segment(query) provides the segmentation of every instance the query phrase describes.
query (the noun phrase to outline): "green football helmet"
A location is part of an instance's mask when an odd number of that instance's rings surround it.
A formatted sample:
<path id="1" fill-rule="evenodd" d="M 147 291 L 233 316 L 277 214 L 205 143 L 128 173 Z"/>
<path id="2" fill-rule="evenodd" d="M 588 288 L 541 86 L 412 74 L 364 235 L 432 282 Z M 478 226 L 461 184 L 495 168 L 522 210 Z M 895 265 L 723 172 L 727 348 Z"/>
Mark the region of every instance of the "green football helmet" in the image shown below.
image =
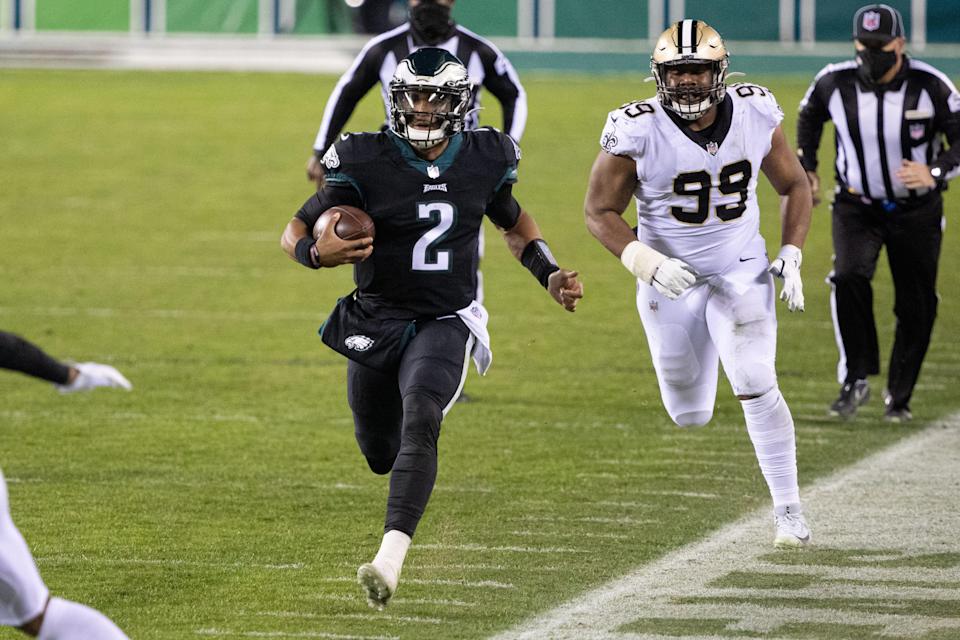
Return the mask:
<path id="1" fill-rule="evenodd" d="M 471 99 L 473 87 L 465 67 L 459 59 L 445 50 L 433 47 L 425 47 L 418 50 L 401 60 L 389 85 L 390 101 L 389 127 L 399 136 L 417 148 L 428 149 L 439 144 L 445 139 L 462 131 Z"/>

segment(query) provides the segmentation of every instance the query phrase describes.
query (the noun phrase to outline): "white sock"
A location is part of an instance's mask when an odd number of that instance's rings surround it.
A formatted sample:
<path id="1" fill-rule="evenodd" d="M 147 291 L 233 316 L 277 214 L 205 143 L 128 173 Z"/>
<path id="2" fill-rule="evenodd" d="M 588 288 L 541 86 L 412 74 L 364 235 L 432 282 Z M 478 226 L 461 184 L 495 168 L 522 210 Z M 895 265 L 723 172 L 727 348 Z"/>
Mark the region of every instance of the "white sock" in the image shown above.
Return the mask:
<path id="1" fill-rule="evenodd" d="M 741 401 L 749 436 L 754 446 L 761 471 L 768 485 L 775 508 L 784 505 L 800 505 L 796 456 L 795 429 L 791 413 L 778 388 L 776 387 L 770 391 L 758 397 Z"/>
<path id="2" fill-rule="evenodd" d="M 387 565 L 391 567 L 399 578 L 405 557 L 411 543 L 411 537 L 401 531 L 395 530 L 391 530 L 384 534 L 380 548 L 372 563 L 376 565 Z"/>
<path id="3" fill-rule="evenodd" d="M 49 601 L 38 637 L 39 640 L 129 640 L 127 636 L 110 620 L 100 612 L 78 603 L 54 597 Z"/>

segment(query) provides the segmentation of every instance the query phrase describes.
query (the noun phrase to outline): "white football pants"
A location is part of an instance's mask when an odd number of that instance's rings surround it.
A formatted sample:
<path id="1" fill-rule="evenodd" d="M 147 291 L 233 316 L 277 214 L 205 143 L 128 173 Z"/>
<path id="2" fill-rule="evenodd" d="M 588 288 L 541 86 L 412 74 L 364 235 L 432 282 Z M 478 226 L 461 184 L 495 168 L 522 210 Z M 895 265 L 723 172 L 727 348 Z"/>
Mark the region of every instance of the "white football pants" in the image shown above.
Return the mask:
<path id="1" fill-rule="evenodd" d="M 0 625 L 18 627 L 34 619 L 44 610 L 49 594 L 48 590 L 41 578 L 25 540 L 15 526 L 10 515 L 6 482 L 0 470 Z"/>
<path id="2" fill-rule="evenodd" d="M 672 420 L 680 426 L 702 426 L 711 419 L 716 397 L 718 377 L 718 362 L 722 362 L 735 395 L 762 395 L 777 385 L 775 366 L 777 324 L 774 305 L 775 293 L 773 278 L 767 271 L 768 262 L 764 254 L 734 264 L 727 272 L 697 283 L 676 300 L 666 298 L 649 285 L 638 283 L 637 306 L 647 338 L 659 384 L 663 403 Z"/>

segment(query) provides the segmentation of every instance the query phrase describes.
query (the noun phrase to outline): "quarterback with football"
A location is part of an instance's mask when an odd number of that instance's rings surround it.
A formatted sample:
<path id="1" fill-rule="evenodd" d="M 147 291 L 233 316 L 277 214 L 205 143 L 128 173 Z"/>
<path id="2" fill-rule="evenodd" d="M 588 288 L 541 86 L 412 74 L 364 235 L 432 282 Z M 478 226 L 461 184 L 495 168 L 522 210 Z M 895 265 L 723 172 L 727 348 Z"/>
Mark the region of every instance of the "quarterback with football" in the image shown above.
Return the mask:
<path id="1" fill-rule="evenodd" d="M 637 307 L 648 341 L 664 405 L 673 422 L 683 427 L 704 425 L 712 418 L 720 361 L 744 412 L 747 430 L 773 499 L 776 547 L 804 547 L 811 534 L 802 513 L 798 484 L 794 422 L 779 388 L 775 369 L 776 331 L 774 275 L 784 281 L 781 296 L 791 311 L 802 310 L 801 251 L 810 223 L 812 199 L 807 179 L 780 126 L 783 114 L 770 90 L 753 84 L 726 85 L 728 54 L 720 34 L 702 21 L 688 19 L 675 23 L 659 37 L 650 62 L 657 89 L 657 97 L 630 103 L 610 112 L 600 140 L 601 150 L 592 168 L 585 204 L 586 223 L 591 233 L 637 278 Z M 781 197 L 782 245 L 774 261 L 768 262 L 765 241 L 760 234 L 756 184 L 761 170 Z M 638 220 L 636 235 L 622 216 L 632 197 L 636 197 Z"/>
<path id="2" fill-rule="evenodd" d="M 461 391 L 471 355 L 482 375 L 491 360 L 485 308 L 475 300 L 478 239 L 484 215 L 500 228 L 510 250 L 562 307 L 573 312 L 583 292 L 575 272 L 558 267 L 533 218 L 522 209 L 512 194 L 520 153 L 513 140 L 493 128 L 464 129 L 472 88 L 464 64 L 443 49 L 426 47 L 401 60 L 390 84 L 390 128 L 384 132 L 343 135 L 323 154 L 324 186 L 305 203 L 283 232 L 282 247 L 293 258 L 310 269 L 353 263 L 356 290 L 340 300 L 320 331 L 323 342 L 348 358 L 347 396 L 354 418 L 356 440 L 373 473 L 390 475 L 384 534 L 377 557 L 358 569 L 358 578 L 371 606 L 382 608 L 395 592 L 406 552 L 431 494 L 437 473 L 437 446 L 441 422 Z M 335 205 L 348 205 L 365 211 L 373 220 L 376 237 L 342 240 L 328 223 L 315 240 L 311 231 L 322 214 Z"/>

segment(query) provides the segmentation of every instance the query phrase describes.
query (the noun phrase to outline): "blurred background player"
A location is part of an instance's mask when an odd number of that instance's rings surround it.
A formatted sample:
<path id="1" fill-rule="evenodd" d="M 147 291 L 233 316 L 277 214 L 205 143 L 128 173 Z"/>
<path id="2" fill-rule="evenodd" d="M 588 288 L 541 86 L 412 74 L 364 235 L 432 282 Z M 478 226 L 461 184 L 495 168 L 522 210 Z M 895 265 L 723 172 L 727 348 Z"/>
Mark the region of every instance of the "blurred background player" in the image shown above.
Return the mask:
<path id="1" fill-rule="evenodd" d="M 943 200 L 941 194 L 948 180 L 960 172 L 960 94 L 949 78 L 931 65 L 906 56 L 903 17 L 889 5 L 875 4 L 862 7 L 855 13 L 852 27 L 857 60 L 828 65 L 816 76 L 801 103 L 797 126 L 798 152 L 815 194 L 819 191 L 817 152 L 825 121 L 836 123 L 836 190 L 832 205 L 833 271 L 829 278 L 832 288 L 831 307 L 839 356 L 837 375 L 841 388 L 829 412 L 849 420 L 870 397 L 867 376 L 881 372 L 871 283 L 882 246 L 886 248 L 895 291 L 896 327 L 884 395 L 884 416 L 887 421 L 902 422 L 912 419 L 909 405 L 931 337 L 938 306 L 936 280 L 943 233 Z"/>
<path id="2" fill-rule="evenodd" d="M 665 408 L 674 422 L 683 427 L 704 425 L 712 418 L 717 388 L 719 359 L 742 406 L 748 432 L 773 499 L 776 547 L 801 547 L 810 541 L 810 532 L 801 511 L 793 418 L 778 386 L 775 365 L 777 327 L 772 274 L 784 279 L 782 295 L 790 310 L 803 310 L 801 250 L 809 228 L 812 204 L 809 184 L 779 125 L 784 115 L 770 91 L 757 85 L 724 85 L 729 58 L 720 35 L 703 21 L 685 19 L 669 27 L 656 42 L 651 64 L 658 97 L 628 104 L 610 113 L 600 143 L 602 148 L 592 168 L 585 205 L 588 230 L 637 277 L 637 305 L 649 345 Z M 760 234 L 756 186 L 760 170 L 783 198 L 782 246 L 776 259 L 768 264 L 765 241 Z M 622 216 L 632 197 L 636 196 L 639 226 L 636 236 Z"/>
<path id="3" fill-rule="evenodd" d="M 370 40 L 338 82 L 327 102 L 321 123 L 307 167 L 308 178 L 315 183 L 324 175 L 320 159 L 343 129 L 358 104 L 371 88 L 380 83 L 386 116 L 389 121 L 390 103 L 389 84 L 399 61 L 420 47 L 429 46 L 441 48 L 458 57 L 467 67 L 473 87 L 465 119 L 465 127 L 470 130 L 478 126 L 479 94 L 482 85 L 500 101 L 503 115 L 502 131 L 520 143 L 527 117 L 526 94 L 512 65 L 495 45 L 456 23 L 451 16 L 454 0 L 409 0 L 410 21 Z"/>
<path id="4" fill-rule="evenodd" d="M 51 596 L 48 589 L 41 578 L 25 541 L 11 519 L 5 478 L 0 470 L 0 625 L 16 627 L 28 635 L 44 640 L 123 640 L 128 637 L 110 620 L 101 613 L 82 604 Z"/>
<path id="5" fill-rule="evenodd" d="M 128 390 L 132 389 L 132 385 L 121 373 L 111 366 L 92 362 L 73 364 L 62 363 L 45 353 L 42 349 L 19 336 L 11 333 L 0 331 L 0 368 L 18 371 L 53 383 L 61 393 L 67 393 L 91 390 L 98 387 L 116 387 Z"/>
<path id="6" fill-rule="evenodd" d="M 491 362 L 486 311 L 475 298 L 478 235 L 485 215 L 499 227 L 510 250 L 562 307 L 573 312 L 583 292 L 576 273 L 558 267 L 533 218 L 522 209 L 512 194 L 520 152 L 511 138 L 489 127 L 470 131 L 464 127 L 472 90 L 465 66 L 451 53 L 439 48 L 422 48 L 400 62 L 390 86 L 390 129 L 385 132 L 343 135 L 322 158 L 326 173 L 322 188 L 307 201 L 283 231 L 282 246 L 289 256 L 311 269 L 353 263 L 357 291 L 343 298 L 321 330 L 324 342 L 348 357 L 347 398 L 353 413 L 356 439 L 373 473 L 391 475 L 382 545 L 373 561 L 360 567 L 357 576 L 371 606 L 383 608 L 396 590 L 407 550 L 430 496 L 437 474 L 437 446 L 442 420 L 460 394 L 471 355 L 482 375 Z M 376 247 L 370 238 L 345 241 L 335 235 L 331 221 L 315 240 L 311 232 L 322 213 L 336 204 L 362 207 L 376 223 Z"/>

